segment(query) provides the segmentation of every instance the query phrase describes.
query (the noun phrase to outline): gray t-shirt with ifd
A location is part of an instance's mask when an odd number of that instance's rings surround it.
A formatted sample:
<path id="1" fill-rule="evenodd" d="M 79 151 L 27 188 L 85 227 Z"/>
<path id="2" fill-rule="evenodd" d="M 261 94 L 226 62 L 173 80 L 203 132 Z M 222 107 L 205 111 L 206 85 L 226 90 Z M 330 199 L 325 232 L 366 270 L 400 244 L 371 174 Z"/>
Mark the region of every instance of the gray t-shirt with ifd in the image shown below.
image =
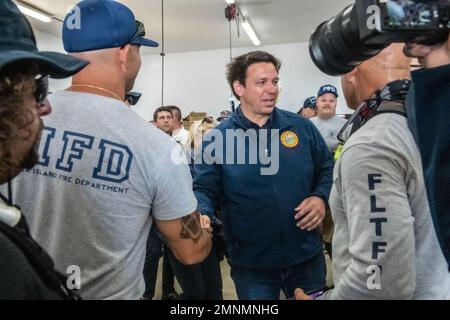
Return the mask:
<path id="1" fill-rule="evenodd" d="M 71 282 L 76 284 L 78 270 L 81 276 L 81 295 L 88 299 L 139 299 L 144 291 L 143 271 L 146 243 L 153 217 L 159 220 L 173 220 L 189 214 L 196 209 L 197 203 L 192 191 L 192 182 L 188 166 L 175 158 L 182 152 L 173 152 L 181 147 L 168 136 L 141 118 L 120 101 L 95 95 L 71 92 L 57 92 L 49 97 L 54 112 L 44 119 L 45 128 L 40 145 L 40 164 L 19 176 L 14 183 L 14 199 L 22 208 L 29 222 L 32 235 L 54 258 L 57 269 L 71 277 Z"/>
<path id="2" fill-rule="evenodd" d="M 334 151 L 341 142 L 336 138 L 338 134 L 342 128 L 348 121 L 338 116 L 333 117 L 325 120 L 321 119 L 317 116 L 310 119 L 314 124 L 317 128 L 326 142 L 330 150 Z"/>

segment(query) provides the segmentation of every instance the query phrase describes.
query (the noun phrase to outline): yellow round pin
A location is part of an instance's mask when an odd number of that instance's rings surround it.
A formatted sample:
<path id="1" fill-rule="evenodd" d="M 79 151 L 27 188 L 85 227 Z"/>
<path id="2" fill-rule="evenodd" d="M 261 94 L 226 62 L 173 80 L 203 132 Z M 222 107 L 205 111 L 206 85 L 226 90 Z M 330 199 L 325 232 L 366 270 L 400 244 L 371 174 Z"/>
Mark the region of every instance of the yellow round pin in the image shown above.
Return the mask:
<path id="1" fill-rule="evenodd" d="M 291 131 L 287 131 L 281 134 L 281 141 L 284 146 L 289 148 L 293 148 L 297 146 L 299 142 L 299 139 L 297 134 Z"/>

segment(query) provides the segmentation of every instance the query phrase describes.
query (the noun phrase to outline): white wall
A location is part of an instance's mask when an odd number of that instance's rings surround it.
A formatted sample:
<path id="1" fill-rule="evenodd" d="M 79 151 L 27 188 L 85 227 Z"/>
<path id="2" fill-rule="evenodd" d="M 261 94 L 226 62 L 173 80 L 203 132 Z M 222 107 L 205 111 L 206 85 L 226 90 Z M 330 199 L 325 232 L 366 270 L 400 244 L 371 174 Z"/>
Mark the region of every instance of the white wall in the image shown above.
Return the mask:
<path id="1" fill-rule="evenodd" d="M 41 51 L 54 51 L 58 52 L 65 53 L 61 39 L 52 35 L 38 30 L 34 30 L 38 48 Z M 50 84 L 50 91 L 53 92 L 57 90 L 62 90 L 70 86 L 70 79 L 66 79 L 58 80 L 51 79 Z"/>
<path id="2" fill-rule="evenodd" d="M 221 110 L 229 109 L 229 98 L 231 93 L 225 78 L 225 66 L 229 61 L 229 49 L 166 54 L 165 63 L 165 82 L 164 105 L 174 104 L 179 106 L 185 115 L 192 111 L 206 112 L 214 117 L 218 116 Z M 324 84 L 331 84 L 337 87 L 341 97 L 338 101 L 338 113 L 352 113 L 346 107 L 338 77 L 330 77 L 320 72 L 311 61 L 308 50 L 308 42 L 265 46 L 233 49 L 234 56 L 253 50 L 262 50 L 270 52 L 282 61 L 282 67 L 280 73 L 282 88 L 278 105 L 284 109 L 296 112 L 306 98 L 316 94 L 319 87 Z M 159 54 L 143 55 L 141 70 L 135 84 L 134 90 L 143 93 L 141 100 L 134 108 L 137 113 L 147 120 L 151 119 L 154 111 L 161 103 L 161 58 Z M 62 44 L 60 39 L 49 34 L 37 31 L 36 36 L 40 50 L 51 50 L 63 52 Z M 60 80 L 51 82 L 51 90 L 57 90 L 62 89 L 68 86 L 69 80 Z"/>

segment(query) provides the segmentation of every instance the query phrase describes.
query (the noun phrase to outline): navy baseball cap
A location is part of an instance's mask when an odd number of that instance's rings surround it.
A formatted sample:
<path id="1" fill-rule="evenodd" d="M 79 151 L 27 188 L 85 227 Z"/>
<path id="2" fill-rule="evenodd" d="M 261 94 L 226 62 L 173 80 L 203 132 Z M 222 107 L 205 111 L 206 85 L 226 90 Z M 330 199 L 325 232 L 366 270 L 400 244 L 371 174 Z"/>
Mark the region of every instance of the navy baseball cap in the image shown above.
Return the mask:
<path id="1" fill-rule="evenodd" d="M 136 20 L 132 11 L 124 5 L 116 1 L 110 0 L 85 0 L 79 2 L 66 16 L 64 20 L 62 35 L 64 47 L 67 52 L 82 52 L 121 47 L 127 44 L 131 44 L 150 47 L 157 47 L 158 43 L 152 40 L 144 38 L 145 34 L 144 24 Z"/>
<path id="2" fill-rule="evenodd" d="M 315 109 L 316 108 L 316 104 L 317 100 L 315 96 L 313 96 L 308 98 L 304 101 L 303 106 L 303 108 L 311 108 Z"/>
<path id="3" fill-rule="evenodd" d="M 319 97 L 327 93 L 331 93 L 335 95 L 337 99 L 338 95 L 336 87 L 333 86 L 328 84 L 329 85 L 325 85 L 321 86 L 318 92 L 317 97 Z"/>
<path id="4" fill-rule="evenodd" d="M 23 61 L 34 61 L 38 67 L 38 72 L 44 75 L 49 75 L 54 78 L 65 78 L 74 75 L 86 66 L 88 62 L 62 53 L 43 51 L 38 51 L 35 36 L 31 27 L 28 21 L 11 0 L 0 0 L 0 69 L 14 62 Z"/>

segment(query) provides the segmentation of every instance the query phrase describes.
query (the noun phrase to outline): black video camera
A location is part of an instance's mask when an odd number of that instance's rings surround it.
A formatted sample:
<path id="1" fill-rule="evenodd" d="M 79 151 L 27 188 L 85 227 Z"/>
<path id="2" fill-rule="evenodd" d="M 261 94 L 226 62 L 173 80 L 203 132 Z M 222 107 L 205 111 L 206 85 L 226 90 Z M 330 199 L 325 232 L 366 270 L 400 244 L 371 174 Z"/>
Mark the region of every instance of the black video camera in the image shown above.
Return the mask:
<path id="1" fill-rule="evenodd" d="M 318 26 L 310 38 L 309 50 L 313 61 L 318 68 L 325 73 L 335 76 L 344 74 L 349 72 L 362 62 L 376 55 L 382 50 L 393 43 L 416 43 L 428 45 L 433 45 L 446 41 L 450 30 L 450 0 L 356 0 L 354 4 L 349 6 L 332 18 Z"/>

